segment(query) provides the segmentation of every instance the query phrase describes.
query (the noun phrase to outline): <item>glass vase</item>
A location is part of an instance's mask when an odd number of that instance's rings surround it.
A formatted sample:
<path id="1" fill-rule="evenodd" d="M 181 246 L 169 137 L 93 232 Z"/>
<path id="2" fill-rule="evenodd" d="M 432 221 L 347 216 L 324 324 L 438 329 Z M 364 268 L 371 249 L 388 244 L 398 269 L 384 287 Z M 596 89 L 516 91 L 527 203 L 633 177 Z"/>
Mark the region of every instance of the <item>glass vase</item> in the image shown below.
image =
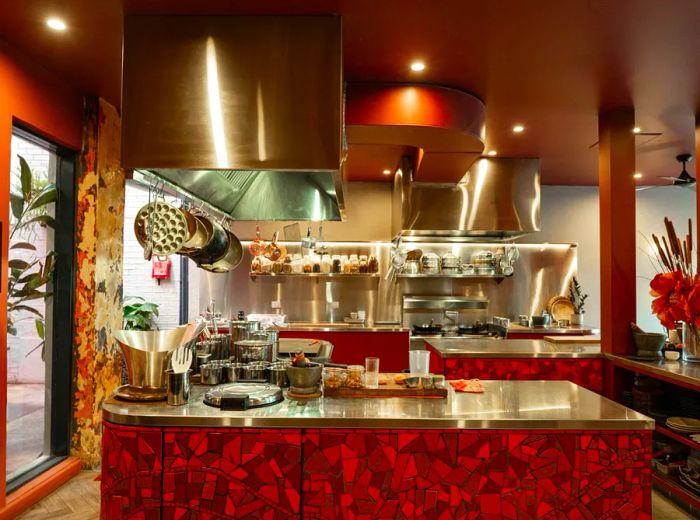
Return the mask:
<path id="1" fill-rule="evenodd" d="M 697 326 L 684 323 L 683 326 L 683 341 L 684 345 L 683 352 L 683 360 L 691 362 L 700 362 L 700 332 Z"/>

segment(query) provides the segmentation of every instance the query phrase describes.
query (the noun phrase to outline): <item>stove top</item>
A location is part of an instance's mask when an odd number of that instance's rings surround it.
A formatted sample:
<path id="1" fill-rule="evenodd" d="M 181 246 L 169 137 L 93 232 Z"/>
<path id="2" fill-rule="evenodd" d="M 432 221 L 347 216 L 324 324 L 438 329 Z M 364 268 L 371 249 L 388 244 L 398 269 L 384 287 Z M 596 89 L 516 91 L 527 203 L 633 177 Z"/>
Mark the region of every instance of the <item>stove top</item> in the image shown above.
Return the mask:
<path id="1" fill-rule="evenodd" d="M 445 327 L 433 324 L 427 325 L 413 325 L 411 332 L 411 336 L 422 337 L 442 337 L 451 338 L 449 337 L 468 339 L 485 339 L 490 338 L 499 339 L 505 337 L 506 331 L 504 328 L 494 324 L 486 323 L 476 323 L 470 326 L 461 325 L 457 327 Z"/>

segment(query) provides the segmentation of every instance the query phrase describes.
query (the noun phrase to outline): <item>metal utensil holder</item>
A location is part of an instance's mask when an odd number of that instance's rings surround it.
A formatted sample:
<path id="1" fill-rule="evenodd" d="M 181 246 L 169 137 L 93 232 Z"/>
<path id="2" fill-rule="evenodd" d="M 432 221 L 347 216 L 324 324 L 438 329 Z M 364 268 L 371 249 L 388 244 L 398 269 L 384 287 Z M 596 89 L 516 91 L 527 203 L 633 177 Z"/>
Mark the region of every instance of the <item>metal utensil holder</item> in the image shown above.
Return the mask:
<path id="1" fill-rule="evenodd" d="M 190 376 L 191 370 L 179 373 L 175 372 L 171 369 L 166 370 L 167 378 L 167 404 L 177 406 L 187 404 L 189 400 L 190 388 Z"/>

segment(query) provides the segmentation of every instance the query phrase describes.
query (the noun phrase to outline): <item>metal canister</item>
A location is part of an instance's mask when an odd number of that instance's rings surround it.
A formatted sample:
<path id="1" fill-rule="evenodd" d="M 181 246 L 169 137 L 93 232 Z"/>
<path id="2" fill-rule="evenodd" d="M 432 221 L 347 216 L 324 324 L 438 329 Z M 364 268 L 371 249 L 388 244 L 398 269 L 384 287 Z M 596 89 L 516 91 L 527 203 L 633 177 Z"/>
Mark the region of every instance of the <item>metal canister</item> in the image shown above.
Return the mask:
<path id="1" fill-rule="evenodd" d="M 260 330 L 260 321 L 236 320 L 229 321 L 229 329 L 232 344 L 238 341 L 249 339 L 251 334 Z"/>
<path id="2" fill-rule="evenodd" d="M 258 340 L 241 340 L 234 343 L 233 361 L 243 363 L 258 362 L 273 362 L 273 343 L 268 340 L 270 339 L 260 339 Z"/>

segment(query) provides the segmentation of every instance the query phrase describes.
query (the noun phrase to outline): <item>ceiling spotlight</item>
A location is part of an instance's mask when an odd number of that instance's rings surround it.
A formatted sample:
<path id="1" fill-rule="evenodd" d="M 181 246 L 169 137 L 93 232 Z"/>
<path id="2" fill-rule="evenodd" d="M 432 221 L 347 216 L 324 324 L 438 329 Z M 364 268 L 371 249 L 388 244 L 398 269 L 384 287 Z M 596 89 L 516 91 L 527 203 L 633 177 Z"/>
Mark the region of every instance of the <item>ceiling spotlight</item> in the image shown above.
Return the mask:
<path id="1" fill-rule="evenodd" d="M 487 153 L 488 156 L 495 156 L 497 155 L 497 151 L 495 150 L 489 150 Z"/>
<path id="2" fill-rule="evenodd" d="M 384 175 L 389 175 L 391 174 L 391 170 L 389 169 L 384 169 L 383 172 Z"/>
<path id="3" fill-rule="evenodd" d="M 67 27 L 65 23 L 61 20 L 57 18 L 49 18 L 46 22 L 49 28 L 50 28 L 57 31 L 65 31 Z"/>
<path id="4" fill-rule="evenodd" d="M 411 63 L 410 68 L 412 71 L 417 72 L 423 71 L 425 69 L 425 65 L 423 62 L 419 61 L 414 61 L 416 62 Z"/>
<path id="5" fill-rule="evenodd" d="M 642 129 L 639 127 L 634 127 L 632 130 L 632 131 L 634 134 L 638 134 L 641 133 Z"/>
<path id="6" fill-rule="evenodd" d="M 642 178 L 643 176 L 643 174 L 641 172 L 637 172 L 633 174 L 633 178 L 638 179 Z"/>
<path id="7" fill-rule="evenodd" d="M 515 133 L 522 133 L 525 129 L 526 128 L 522 125 L 520 124 L 513 126 L 512 131 Z"/>

